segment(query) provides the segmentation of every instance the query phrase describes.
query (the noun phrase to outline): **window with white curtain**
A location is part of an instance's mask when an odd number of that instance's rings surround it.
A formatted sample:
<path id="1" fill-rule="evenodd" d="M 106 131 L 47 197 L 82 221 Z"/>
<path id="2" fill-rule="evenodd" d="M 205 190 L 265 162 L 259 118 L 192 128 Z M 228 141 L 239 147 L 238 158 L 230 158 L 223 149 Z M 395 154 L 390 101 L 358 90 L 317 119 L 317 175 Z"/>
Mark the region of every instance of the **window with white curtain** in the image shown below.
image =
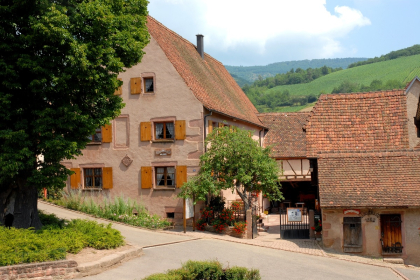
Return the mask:
<path id="1" fill-rule="evenodd" d="M 155 139 L 174 139 L 174 123 L 172 122 L 158 122 L 160 123 L 155 123 Z"/>
<path id="2" fill-rule="evenodd" d="M 155 173 L 156 175 L 156 185 L 159 187 L 174 187 L 175 185 L 175 167 L 156 167 Z"/>

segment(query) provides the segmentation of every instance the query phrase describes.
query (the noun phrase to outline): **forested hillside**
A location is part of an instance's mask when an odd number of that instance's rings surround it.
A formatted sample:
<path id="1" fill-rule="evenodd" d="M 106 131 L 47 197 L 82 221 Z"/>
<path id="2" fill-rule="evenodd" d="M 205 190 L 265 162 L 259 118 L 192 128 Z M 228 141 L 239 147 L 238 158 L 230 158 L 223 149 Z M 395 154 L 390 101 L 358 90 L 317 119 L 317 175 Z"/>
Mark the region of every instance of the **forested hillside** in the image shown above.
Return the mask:
<path id="1" fill-rule="evenodd" d="M 373 58 L 363 61 L 356 62 L 349 65 L 348 68 L 351 68 L 363 65 L 384 61 L 395 59 L 399 57 L 413 56 L 414 55 L 420 54 L 420 45 L 414 45 L 411 47 L 395 51 L 393 51 L 385 55 L 378 57 Z"/>
<path id="2" fill-rule="evenodd" d="M 349 64 L 360 61 L 367 60 L 367 58 L 338 58 L 334 59 L 318 59 L 308 60 L 292 61 L 280 62 L 271 64 L 264 66 L 234 66 L 224 65 L 230 74 L 248 81 L 249 84 L 253 83 L 256 80 L 261 76 L 261 78 L 273 77 L 277 74 L 287 73 L 289 71 L 293 68 L 294 69 L 300 68 L 302 69 L 315 68 L 319 68 L 325 66 L 333 68 L 347 68 Z M 236 81 L 242 86 L 241 84 L 243 81 L 240 82 Z"/>
<path id="3" fill-rule="evenodd" d="M 260 112 L 291 111 L 297 111 L 308 106 L 318 98 L 321 93 L 344 92 L 364 91 L 381 90 L 397 88 L 402 88 L 415 77 L 420 75 L 420 55 L 415 55 L 411 56 L 405 56 L 390 60 L 383 61 L 351 68 L 339 71 L 332 72 L 306 83 L 296 84 L 288 84 L 271 87 L 269 80 L 257 81 L 255 84 L 243 87 L 245 92 Z"/>

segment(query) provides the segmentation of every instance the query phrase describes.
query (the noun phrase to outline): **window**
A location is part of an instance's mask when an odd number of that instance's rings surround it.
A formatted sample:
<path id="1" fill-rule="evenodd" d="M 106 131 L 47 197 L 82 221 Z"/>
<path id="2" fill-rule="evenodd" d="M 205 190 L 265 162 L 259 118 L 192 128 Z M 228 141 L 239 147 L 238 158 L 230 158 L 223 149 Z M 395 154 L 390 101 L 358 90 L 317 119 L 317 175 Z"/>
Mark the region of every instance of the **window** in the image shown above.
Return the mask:
<path id="1" fill-rule="evenodd" d="M 95 132 L 95 134 L 91 135 L 89 135 L 88 139 L 92 141 L 93 142 L 101 142 L 102 140 L 102 130 L 101 128 L 97 128 Z"/>
<path id="2" fill-rule="evenodd" d="M 87 188 L 102 188 L 103 184 L 102 173 L 102 168 L 84 168 L 84 187 Z"/>
<path id="3" fill-rule="evenodd" d="M 145 92 L 148 93 L 154 92 L 154 84 L 153 79 L 154 81 L 153 77 L 149 77 L 151 78 L 144 78 Z"/>
<path id="4" fill-rule="evenodd" d="M 175 187 L 175 167 L 156 167 L 156 183 L 157 187 Z"/>
<path id="5" fill-rule="evenodd" d="M 174 123 L 172 122 L 162 122 L 158 123 L 155 123 L 155 138 L 156 140 L 161 139 L 174 139 Z"/>

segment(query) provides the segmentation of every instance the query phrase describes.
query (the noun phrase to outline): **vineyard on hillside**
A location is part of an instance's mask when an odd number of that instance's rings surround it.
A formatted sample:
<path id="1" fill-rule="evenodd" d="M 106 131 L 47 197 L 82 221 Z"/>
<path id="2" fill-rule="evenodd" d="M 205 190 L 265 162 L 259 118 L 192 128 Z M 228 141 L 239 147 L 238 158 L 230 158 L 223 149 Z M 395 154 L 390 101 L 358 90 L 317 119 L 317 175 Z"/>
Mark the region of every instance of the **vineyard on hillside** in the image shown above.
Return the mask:
<path id="1" fill-rule="evenodd" d="M 415 77 L 420 75 L 420 55 L 413 55 L 415 56 L 402 57 L 392 60 L 375 63 L 342 70 L 319 78 L 309 83 L 277 86 L 270 89 L 263 89 L 263 95 L 276 95 L 287 91 L 291 98 L 294 96 L 318 96 L 322 93 L 331 93 L 333 89 L 338 87 L 345 81 L 362 85 L 368 85 L 375 80 L 379 80 L 385 83 L 391 80 L 396 80 L 404 85 L 410 81 Z M 290 111 L 288 112 L 298 111 L 305 107 L 313 105 L 315 103 L 310 103 L 304 106 L 296 106 L 278 107 L 273 111 Z M 256 106 L 260 112 L 271 111 L 263 106 Z"/>

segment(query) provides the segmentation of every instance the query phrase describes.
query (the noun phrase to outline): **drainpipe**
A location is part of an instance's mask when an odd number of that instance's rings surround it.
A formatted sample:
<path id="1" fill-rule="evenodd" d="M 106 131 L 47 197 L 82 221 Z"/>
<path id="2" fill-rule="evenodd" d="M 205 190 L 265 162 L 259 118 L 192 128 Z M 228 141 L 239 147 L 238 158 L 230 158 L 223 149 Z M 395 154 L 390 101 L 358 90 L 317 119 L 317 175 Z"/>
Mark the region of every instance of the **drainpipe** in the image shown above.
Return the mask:
<path id="1" fill-rule="evenodd" d="M 209 112 L 211 113 L 206 115 L 205 114 L 204 119 L 203 134 L 204 138 L 203 140 L 204 152 L 206 152 L 207 148 L 205 144 L 206 136 L 206 123 L 207 123 L 206 121 L 207 117 L 212 115 L 212 111 Z"/>

